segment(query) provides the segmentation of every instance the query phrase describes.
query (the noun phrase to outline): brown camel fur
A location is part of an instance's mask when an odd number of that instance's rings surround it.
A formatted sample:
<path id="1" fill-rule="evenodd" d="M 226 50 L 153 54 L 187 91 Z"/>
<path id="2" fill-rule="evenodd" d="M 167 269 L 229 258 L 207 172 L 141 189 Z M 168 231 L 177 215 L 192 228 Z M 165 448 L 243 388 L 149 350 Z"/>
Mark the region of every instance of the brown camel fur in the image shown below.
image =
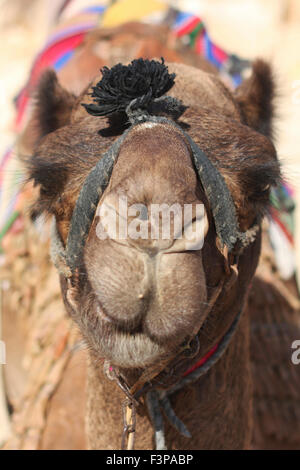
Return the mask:
<path id="1" fill-rule="evenodd" d="M 271 414 L 266 405 L 266 387 L 260 390 L 254 377 L 254 390 L 260 398 L 260 405 L 253 404 L 253 391 L 250 357 L 257 353 L 254 340 L 250 347 L 250 321 L 260 325 L 258 298 L 264 306 L 264 285 L 255 279 L 250 297 L 250 311 L 247 305 L 248 295 L 258 262 L 261 248 L 261 233 L 238 255 L 231 257 L 220 247 L 208 201 L 194 170 L 189 149 L 181 133 L 166 124 L 158 124 L 149 128 L 144 125 L 136 126 L 123 143 L 108 186 L 99 203 L 108 200 L 114 202 L 116 195 L 127 194 L 130 203 L 204 203 L 208 219 L 208 229 L 202 251 L 184 252 L 170 239 L 168 255 L 164 245 L 155 248 L 156 271 L 151 270 L 148 252 L 153 249 L 151 243 L 117 244 L 109 240 L 102 241 L 96 236 L 97 217 L 93 222 L 86 245 L 78 282 L 71 287 L 61 275 L 60 280 L 64 303 L 70 316 L 78 326 L 88 351 L 86 435 L 89 449 L 119 449 L 122 430 L 121 403 L 125 397 L 114 382 L 108 380 L 103 371 L 103 359 L 108 358 L 132 386 L 144 370 L 162 364 L 174 354 L 197 323 L 199 327 L 200 350 L 196 358 L 185 360 L 171 380 L 178 380 L 184 371 L 220 341 L 241 309 L 245 310 L 235 335 L 223 357 L 205 376 L 172 397 L 173 409 L 192 434 L 192 439 L 182 437 L 166 423 L 166 442 L 169 449 L 250 449 L 253 430 L 253 416 L 258 423 L 256 437 L 257 446 L 299 445 L 299 433 L 292 442 L 286 432 L 279 435 L 276 428 L 284 417 L 278 415 L 269 426 L 264 426 Z M 272 136 L 274 82 L 269 65 L 260 60 L 254 64 L 252 76 L 233 94 L 215 75 L 187 65 L 168 63 L 169 71 L 176 73 L 175 84 L 168 94 L 181 100 L 187 108 L 178 121 L 218 169 L 224 178 L 235 203 L 240 229 L 246 232 L 268 209 L 270 187 L 280 182 L 280 171 Z M 21 154 L 33 154 L 27 161 L 30 177 L 37 186 L 39 193 L 31 214 L 36 217 L 43 213 L 54 214 L 61 239 L 66 243 L 72 213 L 81 187 L 89 172 L 124 128 L 120 123 L 88 115 L 80 104 L 91 102 L 89 81 L 80 76 L 83 92 L 77 97 L 65 88 L 72 90 L 72 76 L 65 74 L 62 88 L 53 72 L 47 71 L 42 77 L 37 94 L 37 102 L 33 117 L 20 143 Z M 136 449 L 153 449 L 153 432 L 145 405 L 140 405 L 137 418 Z M 40 446 L 44 448 L 59 448 L 60 444 L 52 439 L 55 428 L 55 399 L 59 401 L 59 393 L 48 408 L 49 418 Z M 297 324 L 298 305 L 294 305 L 288 321 Z M 259 365 L 254 362 L 254 376 L 258 371 Z M 87 62 L 90 49 L 88 44 L 85 52 Z M 273 285 L 274 296 L 282 297 Z M 68 390 L 66 378 L 61 386 Z M 257 334 L 251 330 L 251 340 Z M 285 314 L 280 312 L 276 322 Z M 67 368 L 66 377 L 73 372 Z"/>

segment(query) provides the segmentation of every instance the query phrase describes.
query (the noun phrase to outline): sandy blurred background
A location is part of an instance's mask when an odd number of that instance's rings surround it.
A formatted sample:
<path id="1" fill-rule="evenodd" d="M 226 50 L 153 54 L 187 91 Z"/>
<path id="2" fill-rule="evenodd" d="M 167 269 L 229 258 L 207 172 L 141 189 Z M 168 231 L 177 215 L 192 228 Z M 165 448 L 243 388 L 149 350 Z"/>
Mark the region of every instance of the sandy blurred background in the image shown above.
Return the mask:
<path id="1" fill-rule="evenodd" d="M 283 172 L 289 182 L 294 186 L 298 203 L 296 244 L 300 247 L 300 76 L 300 0 L 176 0 L 168 2 L 183 10 L 193 12 L 202 17 L 213 40 L 226 50 L 246 58 L 264 57 L 273 63 L 278 78 L 279 88 L 277 134 L 277 145 L 279 157 L 283 163 Z M 0 125 L 0 149 L 1 155 L 14 140 L 13 119 L 15 113 L 13 99 L 26 81 L 33 59 L 47 38 L 55 9 L 62 2 L 58 0 L 0 0 L 0 106 L 1 110 Z M 300 250 L 298 249 L 298 269 L 300 273 Z M 96 4 L 96 0 L 88 3 Z"/>

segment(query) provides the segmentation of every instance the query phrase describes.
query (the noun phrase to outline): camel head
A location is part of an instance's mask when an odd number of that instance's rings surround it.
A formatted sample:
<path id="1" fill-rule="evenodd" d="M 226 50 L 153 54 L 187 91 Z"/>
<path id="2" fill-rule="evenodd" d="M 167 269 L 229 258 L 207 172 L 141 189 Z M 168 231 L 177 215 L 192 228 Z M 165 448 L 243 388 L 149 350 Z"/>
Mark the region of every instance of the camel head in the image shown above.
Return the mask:
<path id="1" fill-rule="evenodd" d="M 198 334 L 203 353 L 225 333 L 244 301 L 258 261 L 260 244 L 260 221 L 268 209 L 270 188 L 278 183 L 280 170 L 271 138 L 274 86 L 269 66 L 260 60 L 254 64 L 252 75 L 234 94 L 215 76 L 181 64 L 168 64 L 168 70 L 163 63 L 139 61 L 139 66 L 132 65 L 104 71 L 102 81 L 96 80 L 77 98 L 61 87 L 54 72 L 47 71 L 41 79 L 33 121 L 35 128 L 35 150 L 28 163 L 30 177 L 39 188 L 39 197 L 33 208 L 34 217 L 45 211 L 55 219 L 56 253 L 61 251 L 64 265 L 60 275 L 62 292 L 66 308 L 75 321 L 93 354 L 123 368 L 144 368 L 174 356 Z"/>

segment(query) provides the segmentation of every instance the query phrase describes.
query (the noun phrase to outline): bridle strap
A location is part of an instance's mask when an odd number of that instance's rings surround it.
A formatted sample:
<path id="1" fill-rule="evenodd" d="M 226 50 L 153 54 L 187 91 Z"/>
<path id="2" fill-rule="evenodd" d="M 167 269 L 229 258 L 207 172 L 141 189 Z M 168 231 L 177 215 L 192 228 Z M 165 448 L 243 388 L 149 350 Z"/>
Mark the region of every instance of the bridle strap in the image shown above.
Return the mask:
<path id="1" fill-rule="evenodd" d="M 114 164 L 122 144 L 126 138 L 131 129 L 127 129 L 112 145 L 90 172 L 85 181 L 79 195 L 72 215 L 70 227 L 66 245 L 65 256 L 66 262 L 72 273 L 73 273 L 80 263 L 84 246 L 93 220 L 95 215 L 98 203 L 103 193 L 109 182 L 113 170 Z"/>

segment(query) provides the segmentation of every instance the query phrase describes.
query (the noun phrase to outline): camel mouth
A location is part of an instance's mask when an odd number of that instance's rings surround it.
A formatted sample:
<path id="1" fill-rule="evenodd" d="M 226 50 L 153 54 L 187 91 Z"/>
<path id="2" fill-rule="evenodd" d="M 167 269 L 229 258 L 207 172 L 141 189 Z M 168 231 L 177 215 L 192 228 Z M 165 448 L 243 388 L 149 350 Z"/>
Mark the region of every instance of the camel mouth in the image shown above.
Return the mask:
<path id="1" fill-rule="evenodd" d="M 117 330 L 128 334 L 135 335 L 143 332 L 142 322 L 141 319 L 125 319 L 115 318 L 105 309 L 103 307 L 99 301 L 97 301 L 95 309 L 99 319 L 105 325 L 109 324 Z"/>
<path id="2" fill-rule="evenodd" d="M 133 330 L 128 330 L 115 323 L 111 317 L 110 318 L 98 304 L 96 308 L 98 319 L 98 323 L 93 332 L 93 347 L 101 357 L 105 357 L 109 361 L 116 366 L 130 369 L 135 368 L 145 368 L 169 357 L 173 357 L 180 348 L 181 340 L 174 343 L 169 341 L 162 343 L 155 340 L 147 331 L 143 331 L 140 327 Z"/>

